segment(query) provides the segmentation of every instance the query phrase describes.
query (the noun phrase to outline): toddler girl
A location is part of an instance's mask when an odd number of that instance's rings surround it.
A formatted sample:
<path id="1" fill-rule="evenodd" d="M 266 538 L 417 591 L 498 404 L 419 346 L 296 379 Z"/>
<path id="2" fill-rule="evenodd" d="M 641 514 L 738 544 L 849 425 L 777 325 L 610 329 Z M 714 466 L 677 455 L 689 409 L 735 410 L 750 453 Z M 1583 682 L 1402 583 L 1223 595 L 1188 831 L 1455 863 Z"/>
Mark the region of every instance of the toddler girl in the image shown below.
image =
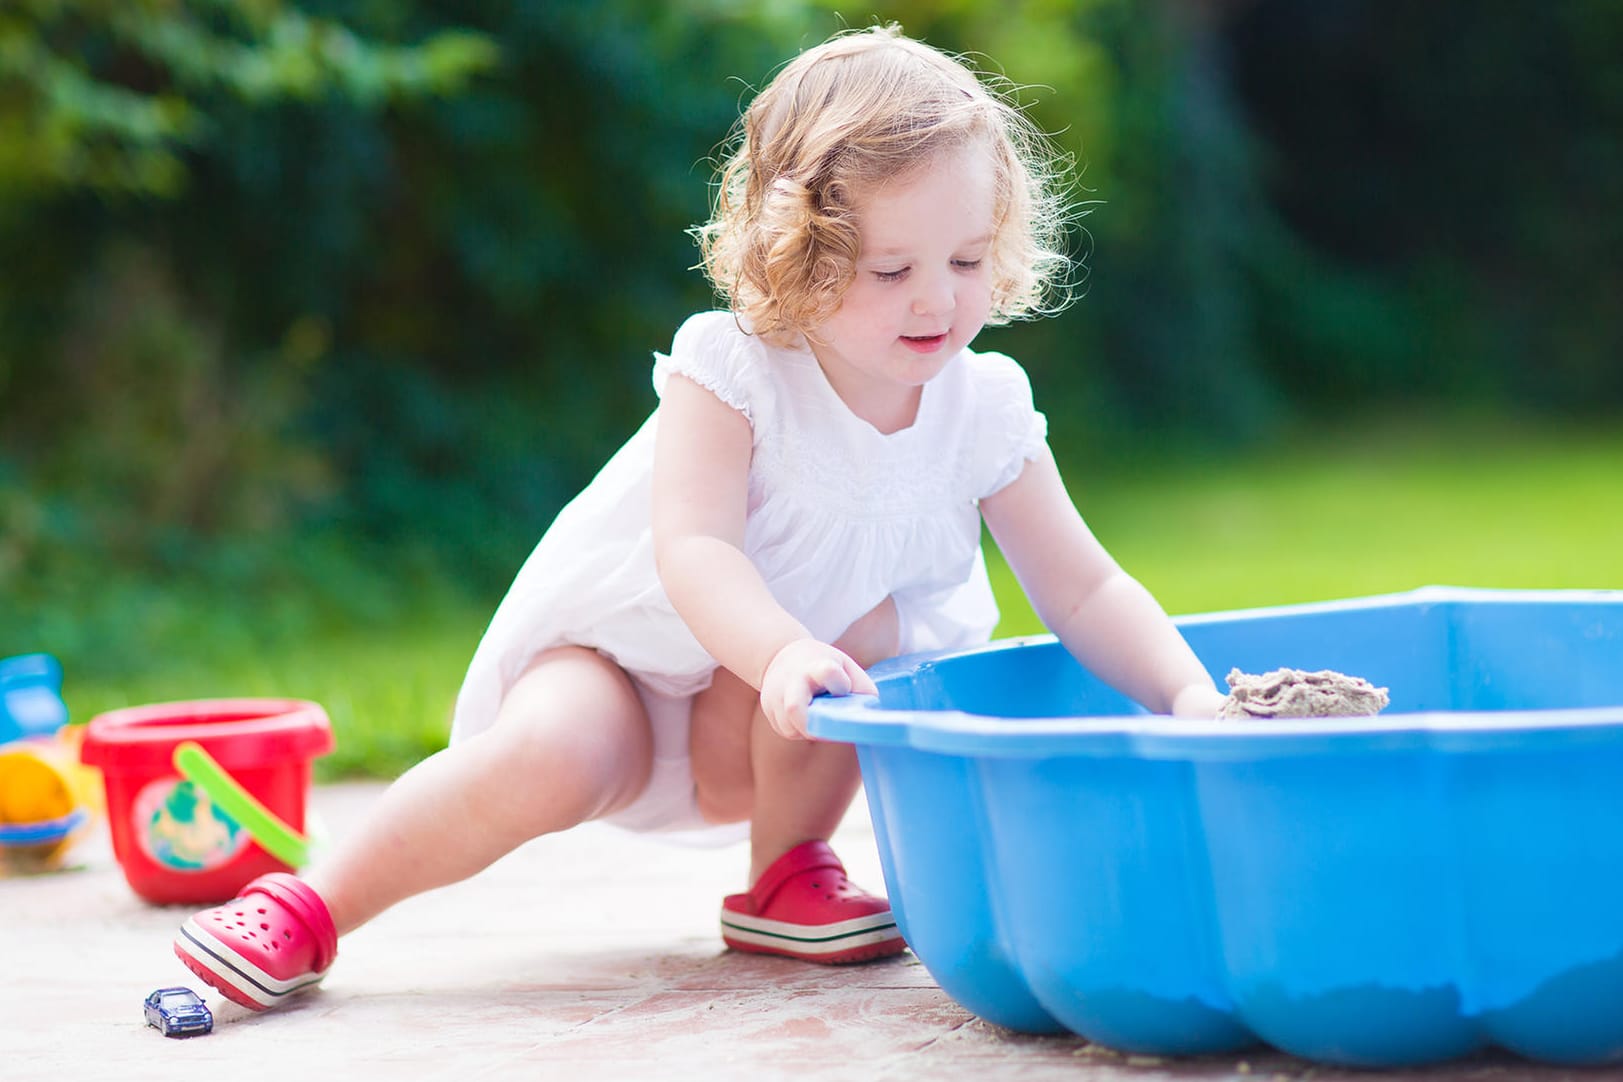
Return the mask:
<path id="1" fill-rule="evenodd" d="M 249 884 L 237 900 L 188 919 L 174 943 L 183 961 L 230 1000 L 262 1010 L 323 979 L 339 937 L 405 897 L 468 877 L 531 838 L 593 819 L 700 843 L 750 838 L 749 889 L 722 901 L 723 938 L 730 947 L 831 963 L 879 957 L 904 949 L 886 902 L 850 884 L 827 842 L 861 783 L 852 748 L 804 739 L 811 697 L 875 690 L 862 668 L 891 654 L 985 642 L 997 618 L 979 549 L 983 518 L 1045 623 L 1087 667 L 1154 711 L 1215 718 L 1223 698 L 1155 601 L 1101 549 L 1072 505 L 1048 449 L 1023 370 L 1010 358 L 969 348 L 983 326 L 1037 313 L 1065 258 L 1056 252 L 1064 222 L 1043 140 L 1019 113 L 958 62 L 887 27 L 841 35 L 791 61 L 751 103 L 720 179 L 713 219 L 698 231 L 706 270 L 731 310 L 691 316 L 653 366 L 659 408 L 547 530 L 492 619 L 458 697 L 450 744 L 390 786 L 362 828 L 305 879 L 273 874 Z"/>

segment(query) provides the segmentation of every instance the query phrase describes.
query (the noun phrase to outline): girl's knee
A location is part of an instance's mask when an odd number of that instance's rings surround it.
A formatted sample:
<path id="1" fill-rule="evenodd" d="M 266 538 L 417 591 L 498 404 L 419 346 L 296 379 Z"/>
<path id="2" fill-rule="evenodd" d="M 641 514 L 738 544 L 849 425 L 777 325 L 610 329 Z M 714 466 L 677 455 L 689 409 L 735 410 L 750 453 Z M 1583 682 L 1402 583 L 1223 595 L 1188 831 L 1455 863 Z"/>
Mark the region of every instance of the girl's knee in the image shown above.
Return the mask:
<path id="1" fill-rule="evenodd" d="M 545 653 L 510 689 L 487 736 L 499 770 L 519 788 L 554 810 L 566 806 L 577 809 L 579 822 L 612 812 L 633 800 L 646 784 L 652 766 L 652 737 L 646 713 L 629 679 L 616 665 L 592 651 L 570 647 Z"/>
<path id="2" fill-rule="evenodd" d="M 696 776 L 694 796 L 695 805 L 701 817 L 706 823 L 719 825 L 743 822 L 751 817 L 754 801 L 754 786 L 747 782 L 743 785 L 721 786 L 708 786 L 700 783 Z"/>

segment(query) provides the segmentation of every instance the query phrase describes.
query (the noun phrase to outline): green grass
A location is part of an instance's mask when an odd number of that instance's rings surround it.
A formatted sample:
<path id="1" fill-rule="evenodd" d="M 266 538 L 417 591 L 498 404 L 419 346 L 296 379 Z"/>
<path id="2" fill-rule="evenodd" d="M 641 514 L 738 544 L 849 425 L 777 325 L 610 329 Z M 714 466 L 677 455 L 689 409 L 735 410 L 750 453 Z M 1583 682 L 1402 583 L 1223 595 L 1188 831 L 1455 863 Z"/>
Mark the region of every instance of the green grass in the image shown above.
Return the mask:
<path id="1" fill-rule="evenodd" d="M 1562 429 L 1502 422 L 1409 423 L 1301 434 L 1239 457 L 1074 468 L 1066 472 L 1073 497 L 1102 543 L 1173 613 L 1203 612 L 1379 594 L 1434 584 L 1505 588 L 1623 588 L 1623 426 Z M 993 585 L 1004 614 L 999 635 L 1027 634 L 1041 629 L 1010 573 L 993 554 Z"/>
<path id="2" fill-rule="evenodd" d="M 1152 459 L 1078 463 L 1066 472 L 1073 496 L 1101 540 L 1174 614 L 1350 597 L 1442 584 L 1488 587 L 1623 587 L 1623 427 L 1575 429 L 1459 422 L 1322 430 L 1242 454 L 1199 458 L 1163 453 Z M 154 648 L 151 664 L 100 678 L 92 658 L 68 659 L 67 697 L 75 720 L 128 704 L 218 696 L 293 696 L 321 701 L 334 721 L 338 751 L 318 763 L 318 775 L 392 775 L 443 743 L 457 686 L 493 605 L 444 592 L 368 622 L 286 619 L 287 631 L 255 638 L 256 614 L 202 595 L 173 599 L 176 620 L 196 625 L 196 650 Z M 998 635 L 1026 634 L 1041 630 L 1013 579 L 993 552 L 993 581 L 1005 614 Z"/>
<path id="3" fill-rule="evenodd" d="M 419 621 L 402 621 L 374 628 L 329 627 L 298 641 L 274 642 L 237 657 L 196 665 L 183 660 L 110 680 L 76 679 L 72 666 L 67 666 L 64 692 L 74 721 L 84 721 L 103 711 L 132 704 L 221 697 L 287 697 L 314 700 L 324 706 L 334 727 L 336 749 L 316 764 L 321 778 L 355 775 L 393 776 L 445 743 L 454 699 L 464 670 L 490 614 L 471 603 L 459 611 L 438 606 Z"/>

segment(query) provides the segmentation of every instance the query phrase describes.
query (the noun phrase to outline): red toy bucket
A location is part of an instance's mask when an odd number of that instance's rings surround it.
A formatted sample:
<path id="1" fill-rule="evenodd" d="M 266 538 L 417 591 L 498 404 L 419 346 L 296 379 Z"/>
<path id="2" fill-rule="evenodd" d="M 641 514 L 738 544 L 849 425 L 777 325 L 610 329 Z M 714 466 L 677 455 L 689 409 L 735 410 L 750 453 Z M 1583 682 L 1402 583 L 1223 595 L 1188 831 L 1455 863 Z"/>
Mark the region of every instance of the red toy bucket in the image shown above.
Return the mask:
<path id="1" fill-rule="evenodd" d="M 311 760 L 334 746 L 329 721 L 319 704 L 302 700 L 230 699 L 168 703 L 122 709 L 98 715 L 86 727 L 81 760 L 102 770 L 114 852 L 131 887 L 140 897 L 155 904 L 212 903 L 231 899 L 243 885 L 261 874 L 290 869 L 262 849 L 241 825 L 210 803 L 206 794 L 177 773 L 172 760 L 177 744 L 189 740 L 198 742 L 240 785 L 296 830 L 303 831 Z"/>

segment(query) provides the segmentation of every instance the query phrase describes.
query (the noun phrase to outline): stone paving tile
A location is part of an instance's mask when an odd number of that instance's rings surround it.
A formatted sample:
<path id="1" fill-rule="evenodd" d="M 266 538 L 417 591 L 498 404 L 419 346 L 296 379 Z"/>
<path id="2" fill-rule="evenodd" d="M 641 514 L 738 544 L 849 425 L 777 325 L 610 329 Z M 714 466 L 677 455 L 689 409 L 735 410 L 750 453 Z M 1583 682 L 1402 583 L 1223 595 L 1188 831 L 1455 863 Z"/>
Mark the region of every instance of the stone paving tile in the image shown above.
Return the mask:
<path id="1" fill-rule="evenodd" d="M 715 915 L 722 893 L 741 887 L 745 849 L 682 850 L 599 827 L 532 842 L 471 881 L 405 902 L 344 941 L 338 963 L 322 989 L 271 1015 L 255 1015 L 208 995 L 218 1021 L 212 1037 L 169 1041 L 142 1024 L 139 1001 L 157 986 L 198 984 L 170 953 L 169 940 L 188 908 L 145 906 L 129 891 L 105 847 L 86 846 L 82 870 L 0 884 L 0 1082 L 214 1078 L 232 1082 L 298 1082 L 380 1076 L 395 1082 L 458 1082 L 510 1078 L 731 1082 L 740 1081 L 1064 1079 L 1072 1082 L 1607 1082 L 1623 1072 L 1538 1067 L 1505 1057 L 1486 1057 L 1424 1070 L 1381 1073 L 1326 1069 L 1264 1049 L 1233 1056 L 1175 1060 L 1121 1055 L 1074 1037 L 1023 1036 L 976 1019 L 946 996 L 911 954 L 867 965 L 826 968 L 723 950 Z M 860 883 L 882 884 L 870 827 L 859 807 L 836 838 L 836 846 Z M 317 817 L 335 831 L 344 829 L 380 791 L 374 784 L 321 787 L 312 798 Z"/>
<path id="2" fill-rule="evenodd" d="M 916 957 L 909 953 L 860 965 L 824 968 L 808 966 L 788 959 L 723 951 L 707 959 L 673 981 L 672 987 L 679 990 L 734 989 L 790 990 L 835 987 L 851 989 L 868 988 L 910 989 L 919 988 L 937 989 L 936 983 Z"/>
<path id="3" fill-rule="evenodd" d="M 823 991 L 659 992 L 546 1042 L 546 1053 L 574 1062 L 594 1059 L 641 1060 L 650 1064 L 704 1058 L 729 1045 L 739 1054 L 749 1049 L 770 1049 L 773 1056 L 809 1062 L 833 1054 L 857 1062 L 921 1047 L 943 1030 L 967 1021 L 967 1014 L 932 989 L 866 992 L 838 989 Z"/>

